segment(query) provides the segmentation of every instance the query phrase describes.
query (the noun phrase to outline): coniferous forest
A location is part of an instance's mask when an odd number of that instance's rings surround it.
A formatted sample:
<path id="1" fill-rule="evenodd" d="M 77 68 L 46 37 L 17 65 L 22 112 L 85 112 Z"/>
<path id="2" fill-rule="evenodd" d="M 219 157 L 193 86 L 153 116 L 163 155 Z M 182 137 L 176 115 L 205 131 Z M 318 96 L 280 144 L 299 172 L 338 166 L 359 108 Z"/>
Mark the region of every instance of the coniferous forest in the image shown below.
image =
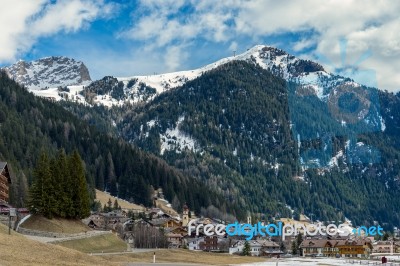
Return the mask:
<path id="1" fill-rule="evenodd" d="M 386 92 L 378 91 L 380 106 L 380 114 L 386 123 L 384 132 L 380 131 L 356 135 L 358 141 L 376 148 L 381 154 L 380 161 L 374 164 L 364 163 L 349 164 L 346 157 L 339 159 L 337 165 L 327 168 L 305 170 L 301 167 L 297 142 L 292 135 L 290 111 L 294 111 L 301 115 L 305 126 L 318 122 L 322 127 L 329 127 L 332 120 L 322 108 L 316 113 L 314 104 L 319 103 L 318 98 L 303 105 L 298 109 L 289 110 L 289 96 L 287 82 L 254 64 L 241 61 L 236 61 L 221 66 L 177 88 L 161 94 L 150 102 L 136 105 L 127 105 L 109 110 L 103 107 L 90 108 L 67 104 L 66 108 L 77 114 L 85 110 L 90 122 L 103 130 L 108 121 L 117 121 L 117 135 L 162 158 L 189 176 L 195 177 L 211 187 L 216 188 L 231 202 L 244 207 L 250 212 L 266 218 L 297 216 L 301 213 L 312 214 L 314 219 L 325 221 L 344 221 L 346 217 L 356 224 L 370 224 L 376 221 L 389 226 L 400 223 L 399 176 L 399 117 L 400 95 Z M 168 137 L 167 132 L 179 130 L 185 136 L 195 140 L 197 151 L 180 147 L 177 143 L 176 137 Z M 330 158 L 345 150 L 347 138 L 343 136 L 332 136 L 333 149 Z M 161 147 L 170 146 L 161 153 Z M 302 143 L 302 149 L 308 144 Z"/>
<path id="2" fill-rule="evenodd" d="M 12 188 L 12 203 L 22 206 L 25 201 L 28 187 L 32 184 L 35 166 L 40 158 L 40 148 L 44 148 L 49 157 L 54 158 L 61 147 L 69 154 L 76 149 L 82 157 L 92 203 L 94 197 L 92 188 L 96 187 L 133 202 L 150 206 L 152 190 L 162 187 L 167 199 L 180 207 L 186 202 L 197 214 L 216 209 L 243 219 L 249 212 L 264 218 L 297 216 L 301 213 L 312 214 L 314 219 L 325 221 L 342 221 L 349 217 L 355 224 L 369 225 L 376 221 L 389 228 L 400 223 L 399 166 L 400 94 L 378 91 L 382 119 L 386 122 L 384 131 L 373 132 L 357 135 L 357 141 L 374 147 L 381 152 L 380 162 L 372 164 L 349 164 L 345 156 L 329 169 L 303 169 L 300 164 L 297 141 L 292 136 L 287 82 L 250 62 L 238 61 L 223 65 L 177 88 L 161 94 L 149 102 L 108 109 L 100 106 L 91 107 L 69 102 L 54 103 L 34 96 L 2 74 L 0 81 L 0 155 L 13 166 L 15 183 Z M 330 120 L 323 112 L 315 113 L 315 106 L 304 104 L 297 112 L 312 115 L 302 115 L 305 124 L 313 124 L 316 115 L 323 126 L 328 126 Z M 173 129 L 195 140 L 197 151 L 176 146 L 177 137 L 168 137 L 166 132 Z M 340 136 L 332 136 L 332 157 L 345 148 L 347 138 Z M 92 97 L 97 91 L 89 86 Z M 101 82 L 109 80 L 115 83 L 115 79 L 108 78 Z"/>
<path id="3" fill-rule="evenodd" d="M 76 150 L 71 155 L 67 157 L 64 150 L 60 150 L 55 158 L 49 158 L 46 153 L 42 153 L 38 162 L 34 170 L 34 178 L 33 183 L 29 191 L 29 197 L 27 206 L 32 214 L 41 214 L 48 218 L 58 217 L 65 218 L 73 218 L 82 219 L 90 216 L 90 201 L 88 188 L 85 176 L 85 171 L 80 156 Z"/>
<path id="4" fill-rule="evenodd" d="M 59 150 L 63 148 L 68 155 L 76 150 L 82 158 L 91 204 L 94 198 L 94 188 L 108 191 L 112 194 L 124 199 L 147 206 L 152 206 L 152 193 L 154 189 L 162 188 L 167 198 L 171 200 L 175 198 L 183 205 L 186 201 L 193 210 L 200 212 L 202 207 L 214 206 L 218 208 L 224 207 L 231 213 L 239 216 L 244 214 L 240 208 L 226 200 L 215 188 L 211 188 L 197 180 L 168 165 L 165 161 L 134 147 L 130 144 L 109 134 L 105 134 L 88 123 L 81 117 L 76 116 L 59 105 L 48 100 L 36 97 L 7 76 L 4 72 L 0 72 L 0 159 L 8 162 L 11 167 L 12 183 L 10 194 L 11 205 L 24 206 L 28 199 L 28 190 L 35 180 L 35 168 L 40 162 L 42 151 L 50 158 L 56 158 Z"/>

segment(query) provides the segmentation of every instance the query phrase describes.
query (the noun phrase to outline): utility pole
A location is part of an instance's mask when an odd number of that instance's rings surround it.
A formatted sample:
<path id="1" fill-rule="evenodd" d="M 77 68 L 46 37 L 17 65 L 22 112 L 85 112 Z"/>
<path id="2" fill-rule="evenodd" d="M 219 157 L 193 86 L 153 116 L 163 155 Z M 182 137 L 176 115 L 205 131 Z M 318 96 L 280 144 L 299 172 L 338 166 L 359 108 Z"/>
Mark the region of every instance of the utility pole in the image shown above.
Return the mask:
<path id="1" fill-rule="evenodd" d="M 11 229 L 10 231 L 11 227 L 11 214 L 9 209 L 8 222 L 8 228 L 9 226 L 8 231 L 9 236 L 11 233 Z"/>

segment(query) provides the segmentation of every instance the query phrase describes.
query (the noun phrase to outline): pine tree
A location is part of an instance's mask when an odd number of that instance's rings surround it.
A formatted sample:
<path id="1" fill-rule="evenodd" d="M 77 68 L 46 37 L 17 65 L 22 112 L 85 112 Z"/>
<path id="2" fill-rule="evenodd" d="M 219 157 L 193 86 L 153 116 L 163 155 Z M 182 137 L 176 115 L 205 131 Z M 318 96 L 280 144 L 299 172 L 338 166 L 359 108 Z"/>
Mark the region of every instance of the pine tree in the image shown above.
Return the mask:
<path id="1" fill-rule="evenodd" d="M 80 157 L 78 152 L 75 150 L 69 158 L 70 178 L 75 185 L 72 195 L 72 202 L 74 209 L 75 213 L 74 214 L 74 218 L 78 218 L 82 219 L 90 215 L 90 202 L 86 179 L 85 176 L 85 171 L 83 167 L 82 161 Z"/>
<path id="2" fill-rule="evenodd" d="M 40 158 L 38 164 L 33 173 L 34 179 L 33 183 L 29 191 L 28 210 L 29 208 L 30 212 L 35 214 L 37 213 L 41 213 L 43 210 L 43 201 L 42 197 L 43 191 L 43 179 L 44 173 L 43 169 L 45 168 L 47 158 L 45 154 L 43 153 L 42 153 Z"/>
<path id="3" fill-rule="evenodd" d="M 39 213 L 43 215 L 48 218 L 52 218 L 56 211 L 55 204 L 56 206 L 56 200 L 54 196 L 52 176 L 50 167 L 50 163 L 48 158 L 46 154 L 42 152 L 37 166 L 34 171 L 34 175 L 35 179 L 33 184 L 30 190 L 29 208 L 32 213 Z"/>
<path id="4" fill-rule="evenodd" d="M 248 241 L 245 241 L 242 253 L 243 256 L 249 256 L 251 255 L 250 250 L 250 245 Z"/>
<path id="5" fill-rule="evenodd" d="M 286 251 L 286 247 L 284 243 L 285 242 L 280 242 L 280 249 L 284 254 Z"/>
<path id="6" fill-rule="evenodd" d="M 30 195 L 28 207 L 32 213 L 41 214 L 50 219 L 53 217 L 77 218 L 81 219 L 90 215 L 90 202 L 89 193 L 85 176 L 85 171 L 79 155 L 76 150 L 68 159 L 64 151 L 60 150 L 56 160 L 49 161 L 48 156 L 43 152 L 34 171 L 34 182 L 30 190 Z"/>
<path id="7" fill-rule="evenodd" d="M 59 204 L 59 213 L 60 217 L 67 217 L 67 209 L 68 211 L 71 205 L 72 207 L 72 201 L 68 194 L 68 191 L 73 188 L 68 187 L 69 175 L 68 162 L 67 157 L 64 150 L 62 149 L 61 149 L 58 154 L 56 163 L 57 165 L 58 173 L 59 175 L 57 179 L 58 179 L 60 186 L 59 197 L 58 197 L 60 201 Z"/>
<path id="8" fill-rule="evenodd" d="M 297 255 L 297 251 L 298 247 L 297 249 L 297 244 L 295 240 L 293 241 L 292 242 L 291 247 L 292 253 L 293 255 Z"/>
<path id="9" fill-rule="evenodd" d="M 119 208 L 119 205 L 117 200 L 116 198 L 113 205 L 113 209 L 116 210 L 120 209 Z"/>
<path id="10" fill-rule="evenodd" d="M 299 249 L 300 246 L 303 241 L 303 237 L 301 233 L 299 233 L 296 237 L 296 244 Z"/>

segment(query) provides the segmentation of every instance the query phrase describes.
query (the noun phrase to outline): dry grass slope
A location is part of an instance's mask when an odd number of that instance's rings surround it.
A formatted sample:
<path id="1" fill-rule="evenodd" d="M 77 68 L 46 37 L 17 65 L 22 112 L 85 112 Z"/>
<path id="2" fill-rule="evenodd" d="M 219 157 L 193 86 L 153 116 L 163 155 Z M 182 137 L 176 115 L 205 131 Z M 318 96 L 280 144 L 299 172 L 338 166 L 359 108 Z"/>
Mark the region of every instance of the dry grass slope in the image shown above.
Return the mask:
<path id="1" fill-rule="evenodd" d="M 95 257 L 73 250 L 63 247 L 56 246 L 51 244 L 46 244 L 31 240 L 13 231 L 9 236 L 7 227 L 0 223 L 0 265 L 80 265 L 118 265 L 99 257 Z"/>
<path id="2" fill-rule="evenodd" d="M 127 244 L 117 236 L 113 234 L 106 234 L 108 235 L 103 235 L 82 239 L 65 241 L 57 244 L 61 246 L 73 249 L 86 253 L 90 253 L 113 252 L 123 252 L 127 250 Z"/>
<path id="3" fill-rule="evenodd" d="M 93 230 L 87 226 L 79 220 L 73 220 L 57 218 L 54 218 L 50 220 L 42 216 L 36 215 L 32 216 L 20 226 L 24 228 L 36 230 L 49 232 L 62 233 L 71 234 L 80 233 Z"/>
<path id="4" fill-rule="evenodd" d="M 156 251 L 156 262 L 161 263 L 167 263 L 173 265 L 173 263 L 180 263 L 210 265 L 222 265 L 239 264 L 248 263 L 263 262 L 268 260 L 264 258 L 253 257 L 233 256 L 228 254 L 224 254 L 210 253 L 198 251 L 192 251 L 180 249 L 170 249 L 168 250 L 160 250 Z M 106 256 L 111 261 L 124 263 L 128 262 L 152 262 L 153 252 L 145 252 L 141 253 L 137 253 L 120 255 Z"/>
<path id="5" fill-rule="evenodd" d="M 119 255 L 92 256 L 64 247 L 51 244 L 47 244 L 31 240 L 15 232 L 8 236 L 8 228 L 0 223 L 0 265 L 39 265 L 41 266 L 48 265 L 126 265 L 130 262 L 152 262 L 153 252 L 138 253 Z M 207 265 L 223 265 L 258 262 L 265 261 L 263 258 L 249 257 L 232 256 L 225 254 L 217 254 L 184 250 L 156 250 L 157 262 L 164 262 L 172 265 L 182 263 L 193 263 Z"/>
<path id="6" fill-rule="evenodd" d="M 106 205 L 108 201 L 110 198 L 113 204 L 116 198 L 107 193 L 96 189 L 96 200 L 100 201 L 100 202 L 103 207 L 105 203 Z M 144 211 L 145 209 L 144 207 L 136 204 L 130 203 L 126 201 L 119 199 L 117 199 L 119 205 L 124 209 L 128 209 L 135 210 Z"/>

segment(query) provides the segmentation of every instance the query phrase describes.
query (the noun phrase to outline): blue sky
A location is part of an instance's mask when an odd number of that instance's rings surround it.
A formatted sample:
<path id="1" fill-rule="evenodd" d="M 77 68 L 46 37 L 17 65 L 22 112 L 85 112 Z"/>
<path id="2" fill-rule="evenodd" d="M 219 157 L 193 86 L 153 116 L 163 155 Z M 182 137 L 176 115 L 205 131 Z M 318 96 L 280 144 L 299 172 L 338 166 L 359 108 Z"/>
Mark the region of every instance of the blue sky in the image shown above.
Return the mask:
<path id="1" fill-rule="evenodd" d="M 224 1 L 204 0 L 144 0 L 140 1 L 64 0 L 55 1 L 43 0 L 17 1 L 2 0 L 3 7 L 0 11 L 0 65 L 8 65 L 20 59 L 33 60 L 46 56 L 63 55 L 83 61 L 89 69 L 93 80 L 107 75 L 126 76 L 168 72 L 196 68 L 233 54 L 233 50 L 239 53 L 257 44 L 271 45 L 285 50 L 299 57 L 316 60 L 322 56 L 330 60 L 326 68 L 332 71 L 351 68 L 358 58 L 368 52 L 371 56 L 357 65 L 359 69 L 375 70 L 378 87 L 394 91 L 399 90 L 400 78 L 396 71 L 400 66 L 400 19 L 398 15 L 400 4 L 392 1 L 348 0 L 332 0 L 328 1 L 308 0 L 301 1 L 291 0 L 274 1 L 270 0 L 228 0 Z M 342 63 L 340 39 L 347 39 L 347 59 Z"/>

